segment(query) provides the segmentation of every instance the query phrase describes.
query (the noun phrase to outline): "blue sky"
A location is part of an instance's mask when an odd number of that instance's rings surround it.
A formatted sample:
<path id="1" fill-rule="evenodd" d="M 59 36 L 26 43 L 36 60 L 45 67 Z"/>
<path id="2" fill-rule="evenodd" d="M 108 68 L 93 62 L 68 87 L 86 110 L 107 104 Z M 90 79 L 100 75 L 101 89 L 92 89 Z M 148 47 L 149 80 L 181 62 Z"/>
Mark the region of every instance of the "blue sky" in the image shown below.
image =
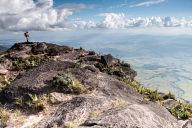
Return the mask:
<path id="1" fill-rule="evenodd" d="M 85 9 L 75 13 L 74 17 L 77 16 L 87 18 L 91 16 L 96 15 L 99 13 L 108 12 L 120 13 L 124 13 L 129 16 L 133 17 L 142 16 L 171 16 L 180 17 L 187 16 L 191 16 L 192 8 L 192 0 L 167 0 L 163 1 L 158 4 L 152 4 L 148 6 L 132 7 L 129 6 L 145 2 L 148 0 L 55 0 L 54 2 L 55 6 L 59 6 L 63 4 L 81 4 L 92 5 L 94 6 L 90 9 Z M 154 0 L 150 0 L 148 1 L 152 1 Z"/>

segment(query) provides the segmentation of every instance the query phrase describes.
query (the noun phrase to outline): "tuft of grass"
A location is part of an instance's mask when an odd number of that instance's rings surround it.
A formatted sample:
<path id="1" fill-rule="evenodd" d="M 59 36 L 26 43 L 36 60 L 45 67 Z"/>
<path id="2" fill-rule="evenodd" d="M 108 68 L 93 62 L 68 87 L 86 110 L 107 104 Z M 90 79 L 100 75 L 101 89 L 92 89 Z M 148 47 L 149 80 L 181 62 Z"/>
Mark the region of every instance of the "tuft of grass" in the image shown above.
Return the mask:
<path id="1" fill-rule="evenodd" d="M 64 93 L 82 94 L 82 93 L 86 92 L 86 90 L 84 86 L 80 83 L 80 81 L 75 78 L 72 74 L 66 73 L 64 74 L 59 74 L 55 77 L 53 78 L 52 85 Z"/>
<path id="2" fill-rule="evenodd" d="M 40 97 L 39 97 L 35 94 L 28 94 L 29 98 L 30 98 L 29 101 L 26 101 L 26 105 L 27 104 L 29 108 L 37 110 L 43 110 L 45 108 L 44 104 L 44 100 Z"/>
<path id="3" fill-rule="evenodd" d="M 23 97 L 19 97 L 15 98 L 14 102 L 14 106 L 15 105 L 20 108 L 25 108 L 37 111 L 40 111 L 44 109 L 45 108 L 45 104 L 44 104 L 47 100 L 43 97 L 45 96 L 38 96 L 35 94 L 31 94 L 29 93 Z"/>
<path id="4" fill-rule="evenodd" d="M 0 91 L 2 91 L 10 82 L 6 77 L 6 75 L 0 75 Z"/>
<path id="5" fill-rule="evenodd" d="M 16 117 L 22 115 L 22 111 L 18 109 L 15 109 L 14 112 L 14 116 Z"/>
<path id="6" fill-rule="evenodd" d="M 90 113 L 90 117 L 94 118 L 98 117 L 101 113 L 101 111 L 94 111 Z"/>
<path id="7" fill-rule="evenodd" d="M 120 78 L 118 79 L 128 84 L 133 87 L 134 90 L 144 96 L 145 99 L 151 101 L 156 102 L 160 103 L 159 102 L 163 101 L 163 97 L 160 96 L 157 90 L 153 90 L 142 86 L 140 83 L 134 80 L 130 80 L 126 78 Z"/>
<path id="8" fill-rule="evenodd" d="M 64 125 L 65 128 L 73 128 L 77 127 L 82 123 L 78 122 L 70 121 L 69 122 L 65 122 Z"/>
<path id="9" fill-rule="evenodd" d="M 15 100 L 14 104 L 20 106 L 20 108 L 23 104 L 23 99 L 21 98 L 15 98 Z"/>
<path id="10" fill-rule="evenodd" d="M 122 107 L 127 103 L 124 101 L 119 99 L 117 100 L 112 101 L 112 107 L 115 108 Z"/>
<path id="11" fill-rule="evenodd" d="M 139 92 L 141 94 L 147 99 L 154 102 L 161 101 L 164 99 L 159 95 L 157 90 L 153 90 L 142 86 L 140 86 L 137 88 L 137 92 Z"/>
<path id="12" fill-rule="evenodd" d="M 57 99 L 51 95 L 48 95 L 48 102 L 53 105 L 58 104 L 59 104 L 59 100 L 58 102 Z"/>
<path id="13" fill-rule="evenodd" d="M 177 119 L 181 119 L 184 120 L 189 118 L 190 116 L 191 118 L 192 113 L 192 109 L 190 105 L 188 104 L 180 103 L 180 104 L 175 107 L 174 107 L 170 109 L 169 108 L 170 113 L 176 117 Z"/>
<path id="14" fill-rule="evenodd" d="M 0 109 L 0 122 L 3 127 L 6 127 L 9 119 L 9 113 L 5 110 L 7 109 L 1 108 Z"/>

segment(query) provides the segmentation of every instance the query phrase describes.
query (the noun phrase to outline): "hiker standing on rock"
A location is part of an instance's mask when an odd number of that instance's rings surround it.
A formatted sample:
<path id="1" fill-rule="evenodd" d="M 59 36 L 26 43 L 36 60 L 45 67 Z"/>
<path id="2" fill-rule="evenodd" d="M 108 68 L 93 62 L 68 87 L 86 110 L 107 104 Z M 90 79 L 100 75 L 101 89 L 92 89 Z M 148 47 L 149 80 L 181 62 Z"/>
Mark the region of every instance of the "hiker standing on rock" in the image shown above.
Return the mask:
<path id="1" fill-rule="evenodd" d="M 27 43 L 29 43 L 29 32 L 25 32 L 24 35 L 26 39 Z"/>

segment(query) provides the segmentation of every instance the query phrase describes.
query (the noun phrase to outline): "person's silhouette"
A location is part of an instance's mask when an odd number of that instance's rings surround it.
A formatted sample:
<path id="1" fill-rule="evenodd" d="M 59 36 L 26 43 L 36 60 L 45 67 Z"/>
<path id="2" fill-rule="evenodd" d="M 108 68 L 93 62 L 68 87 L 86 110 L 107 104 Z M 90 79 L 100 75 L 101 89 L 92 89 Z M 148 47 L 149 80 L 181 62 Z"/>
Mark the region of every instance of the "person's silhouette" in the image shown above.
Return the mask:
<path id="1" fill-rule="evenodd" d="M 29 43 L 29 32 L 25 32 L 24 35 L 26 39 L 27 43 Z"/>

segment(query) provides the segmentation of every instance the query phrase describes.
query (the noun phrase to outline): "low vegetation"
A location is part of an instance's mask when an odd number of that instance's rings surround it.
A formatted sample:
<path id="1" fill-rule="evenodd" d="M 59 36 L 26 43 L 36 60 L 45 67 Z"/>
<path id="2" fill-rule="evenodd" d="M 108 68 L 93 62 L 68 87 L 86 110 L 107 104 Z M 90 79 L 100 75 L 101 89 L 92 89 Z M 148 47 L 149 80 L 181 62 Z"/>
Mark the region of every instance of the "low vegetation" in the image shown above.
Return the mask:
<path id="1" fill-rule="evenodd" d="M 1 126 L 0 127 L 6 127 L 9 119 L 9 114 L 6 109 L 2 108 L 0 108 L 0 122 Z"/>
<path id="2" fill-rule="evenodd" d="M 31 55 L 31 56 L 24 59 L 17 59 L 13 60 L 12 64 L 13 66 L 13 70 L 19 71 L 22 70 L 27 70 L 37 66 L 45 62 L 49 62 L 49 61 L 53 60 L 53 57 L 52 57 L 45 55 Z"/>
<path id="3" fill-rule="evenodd" d="M 65 128 L 74 128 L 80 125 L 82 123 L 79 122 L 72 121 L 68 122 L 65 122 L 64 125 Z"/>
<path id="4" fill-rule="evenodd" d="M 4 88 L 9 84 L 9 80 L 7 79 L 5 75 L 0 75 L 0 91 L 4 90 L 2 89 Z"/>
<path id="5" fill-rule="evenodd" d="M 81 94 L 85 92 L 86 92 L 86 90 L 84 86 L 84 85 L 81 84 L 79 80 L 75 78 L 72 74 L 68 73 L 63 73 L 65 74 L 59 74 L 53 78 L 52 85 L 58 89 L 56 90 L 63 92 L 63 93 L 76 94 Z"/>
<path id="6" fill-rule="evenodd" d="M 35 94 L 28 94 L 29 98 L 30 97 L 29 101 L 26 102 L 26 103 L 30 109 L 31 108 L 37 110 L 43 110 L 44 108 L 44 97 L 42 96 L 40 97 L 39 95 L 39 97 Z"/>
<path id="7" fill-rule="evenodd" d="M 192 109 L 190 105 L 188 104 L 180 103 L 180 104 L 168 110 L 173 114 L 171 115 L 173 115 L 178 119 L 183 119 L 184 120 L 190 118 L 192 115 Z"/>
<path id="8" fill-rule="evenodd" d="M 152 102 L 157 102 L 165 100 L 164 97 L 160 96 L 157 90 L 153 90 L 142 86 L 140 83 L 135 80 L 130 80 L 126 78 L 120 78 L 118 79 L 128 84 L 133 87 L 134 90 L 139 93 L 143 95 L 145 99 L 145 100 L 154 101 Z"/>
<path id="9" fill-rule="evenodd" d="M 126 103 L 126 102 L 122 100 L 119 99 L 117 100 L 112 101 L 112 107 L 116 108 L 121 107 L 122 107 L 127 104 Z"/>
<path id="10" fill-rule="evenodd" d="M 13 103 L 19 107 L 29 109 L 36 111 L 40 111 L 44 109 L 45 107 L 45 105 L 44 105 L 47 100 L 46 101 L 46 97 L 42 96 L 38 96 L 35 94 L 28 94 L 27 96 L 23 98 L 24 97 L 20 98 L 15 98 L 15 103 Z"/>
<path id="11" fill-rule="evenodd" d="M 130 64 L 129 64 L 124 61 L 120 61 L 119 64 L 124 67 L 130 67 Z"/>
<path id="12" fill-rule="evenodd" d="M 97 111 L 99 110 L 95 111 L 94 111 L 90 113 L 90 117 L 92 118 L 96 118 L 101 115 L 101 111 Z"/>

